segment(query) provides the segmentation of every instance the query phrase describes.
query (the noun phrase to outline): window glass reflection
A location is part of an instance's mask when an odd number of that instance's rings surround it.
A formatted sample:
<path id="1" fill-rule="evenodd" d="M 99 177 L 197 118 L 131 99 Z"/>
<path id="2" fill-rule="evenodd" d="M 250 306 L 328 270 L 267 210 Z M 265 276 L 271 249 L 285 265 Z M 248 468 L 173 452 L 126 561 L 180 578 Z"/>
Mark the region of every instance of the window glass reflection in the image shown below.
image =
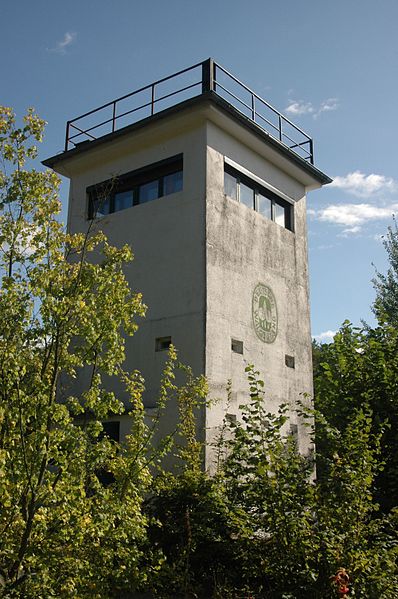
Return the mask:
<path id="1" fill-rule="evenodd" d="M 139 187 L 139 203 L 143 203 L 157 199 L 159 196 L 159 181 L 155 180 L 148 183 L 144 184 Z"/>
<path id="2" fill-rule="evenodd" d="M 164 177 L 163 182 L 163 195 L 167 195 L 181 191 L 182 191 L 183 187 L 183 171 L 178 171 L 180 172 L 173 173 Z"/>
<path id="3" fill-rule="evenodd" d="M 237 181 L 236 177 L 233 176 L 226 172 L 224 174 L 224 193 L 229 197 L 235 200 L 237 200 Z"/>
<path id="4" fill-rule="evenodd" d="M 98 198 L 95 203 L 95 213 L 97 217 L 99 217 L 107 215 L 110 213 L 110 197 L 108 196 L 104 196 L 102 197 L 98 197 Z"/>
<path id="5" fill-rule="evenodd" d="M 272 204 L 271 199 L 270 199 L 263 195 L 259 193 L 258 196 L 258 210 L 262 215 L 263 216 L 268 219 L 271 220 L 272 216 Z"/>
<path id="6" fill-rule="evenodd" d="M 286 225 L 285 211 L 285 207 L 280 205 L 279 204 L 275 202 L 274 208 L 275 212 L 275 222 L 281 226 L 285 227 Z"/>
<path id="7" fill-rule="evenodd" d="M 121 210 L 126 209 L 132 206 L 133 204 L 133 194 L 132 190 L 128 190 L 128 191 L 121 192 L 117 192 L 114 197 L 114 210 L 115 212 Z"/>
<path id="8" fill-rule="evenodd" d="M 248 207 L 252 209 L 254 209 L 254 189 L 246 185 L 241 182 L 240 185 L 240 202 L 244 204 Z"/>

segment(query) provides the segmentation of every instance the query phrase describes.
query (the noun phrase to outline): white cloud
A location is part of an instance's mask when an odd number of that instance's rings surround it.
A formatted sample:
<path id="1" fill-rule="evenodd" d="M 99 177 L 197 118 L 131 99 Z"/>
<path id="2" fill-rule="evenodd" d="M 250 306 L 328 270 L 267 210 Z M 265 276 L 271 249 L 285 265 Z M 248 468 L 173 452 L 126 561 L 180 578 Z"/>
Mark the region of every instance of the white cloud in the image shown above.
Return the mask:
<path id="1" fill-rule="evenodd" d="M 76 38 L 76 33 L 72 32 L 66 32 L 64 35 L 63 39 L 57 42 L 55 47 L 50 49 L 50 51 L 55 52 L 61 54 L 65 54 L 66 52 L 66 48 L 72 44 Z"/>
<path id="2" fill-rule="evenodd" d="M 323 102 L 322 102 L 318 112 L 320 113 L 323 112 L 327 112 L 336 110 L 339 106 L 339 102 L 337 98 L 330 98 Z"/>
<path id="3" fill-rule="evenodd" d="M 357 225 L 354 226 L 346 228 L 342 231 L 340 236 L 344 237 L 348 237 L 350 235 L 356 234 L 361 232 L 361 226 Z"/>
<path id="4" fill-rule="evenodd" d="M 339 106 L 339 102 L 337 98 L 329 98 L 320 104 L 319 108 L 317 108 L 310 102 L 298 101 L 294 100 L 290 100 L 288 105 L 285 109 L 285 112 L 291 115 L 295 116 L 299 116 L 307 114 L 312 114 L 314 119 L 318 118 L 319 115 L 324 112 L 328 112 L 336 110 Z"/>
<path id="5" fill-rule="evenodd" d="M 394 179 L 386 177 L 382 175 L 372 174 L 366 175 L 359 171 L 355 171 L 343 176 L 337 176 L 329 186 L 338 188 L 358 197 L 368 197 L 381 192 L 395 192 L 398 188 L 398 184 Z"/>
<path id="6" fill-rule="evenodd" d="M 363 203 L 361 204 L 332 204 L 321 210 L 317 214 L 320 221 L 337 224 L 346 227 L 345 231 L 351 233 L 358 233 L 361 227 L 365 222 L 390 218 L 394 212 L 398 211 L 398 204 L 390 204 L 389 206 L 381 207 Z"/>
<path id="7" fill-rule="evenodd" d="M 316 119 L 324 112 L 328 112 L 337 110 L 339 106 L 339 102 L 337 98 L 330 98 L 322 102 L 319 108 L 313 116 L 314 119 Z"/>
<path id="8" fill-rule="evenodd" d="M 312 113 L 314 112 L 314 108 L 310 102 L 306 103 L 297 101 L 291 101 L 287 107 L 286 106 L 285 112 L 292 115 L 302 115 Z"/>
<path id="9" fill-rule="evenodd" d="M 336 247 L 335 244 L 319 244 L 316 249 L 321 251 L 326 250 L 332 249 Z"/>
<path id="10" fill-rule="evenodd" d="M 321 343 L 328 343 L 332 342 L 335 335 L 336 335 L 337 331 L 328 330 L 317 335 L 313 335 L 313 339 Z"/>

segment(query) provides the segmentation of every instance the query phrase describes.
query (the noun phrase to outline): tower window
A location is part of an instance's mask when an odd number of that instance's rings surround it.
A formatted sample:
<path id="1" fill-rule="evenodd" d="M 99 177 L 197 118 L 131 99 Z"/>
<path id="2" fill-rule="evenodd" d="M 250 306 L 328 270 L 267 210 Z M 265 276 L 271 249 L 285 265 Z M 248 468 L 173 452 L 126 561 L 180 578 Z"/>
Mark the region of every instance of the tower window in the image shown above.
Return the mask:
<path id="1" fill-rule="evenodd" d="M 168 337 L 162 337 L 156 338 L 155 343 L 155 350 L 156 352 L 163 351 L 167 351 L 169 348 L 171 344 L 171 338 L 170 336 Z"/>
<path id="2" fill-rule="evenodd" d="M 232 352 L 240 354 L 244 355 L 243 354 L 243 341 L 240 341 L 235 339 L 231 339 L 231 348 Z"/>
<path id="3" fill-rule="evenodd" d="M 260 213 L 266 218 L 275 222 L 279 225 L 293 231 L 293 206 L 288 202 L 280 197 L 276 194 L 257 183 L 228 164 L 225 164 L 224 177 L 224 193 L 229 197 Z"/>
<path id="4" fill-rule="evenodd" d="M 164 196 L 183 191 L 183 155 L 181 154 L 126 174 L 108 180 L 87 188 L 89 201 L 88 212 L 88 218 L 91 219 L 103 216 L 155 200 Z"/>
<path id="5" fill-rule="evenodd" d="M 294 369 L 295 367 L 295 360 L 294 356 L 286 355 L 285 356 L 285 365 L 290 368 Z"/>
<path id="6" fill-rule="evenodd" d="M 298 425 L 295 423 L 290 423 L 290 433 L 293 439 L 297 444 L 298 441 Z"/>

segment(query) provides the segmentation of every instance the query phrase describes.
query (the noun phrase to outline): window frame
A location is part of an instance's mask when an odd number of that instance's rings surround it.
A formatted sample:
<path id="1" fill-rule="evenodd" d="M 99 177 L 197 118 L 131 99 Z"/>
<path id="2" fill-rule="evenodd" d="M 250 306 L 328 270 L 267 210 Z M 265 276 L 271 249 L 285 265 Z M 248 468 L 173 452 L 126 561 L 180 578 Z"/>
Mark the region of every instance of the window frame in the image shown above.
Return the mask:
<path id="1" fill-rule="evenodd" d="M 294 207 L 293 203 L 287 201 L 277 194 L 239 170 L 225 161 L 224 164 L 224 194 L 231 199 L 249 208 L 246 203 L 241 202 L 240 195 L 240 183 L 252 189 L 254 193 L 254 199 L 253 210 L 262 216 L 266 220 L 270 220 L 276 224 L 294 233 Z M 259 197 L 260 195 L 271 200 L 271 219 L 263 215 L 259 209 Z M 236 199 L 226 193 L 225 178 L 225 174 L 236 178 Z M 284 216 L 285 224 L 281 225 L 276 220 L 276 210 L 275 206 L 280 206 L 284 211 Z"/>
<path id="2" fill-rule="evenodd" d="M 164 177 L 179 173 L 183 173 L 183 154 L 179 154 L 171 157 L 121 175 L 112 179 L 108 179 L 99 183 L 86 188 L 88 202 L 87 211 L 87 219 L 92 220 L 95 218 L 99 218 L 125 210 L 125 207 L 115 211 L 115 196 L 120 193 L 132 191 L 132 204 L 128 208 L 134 207 L 138 205 L 146 204 L 157 199 L 183 191 L 183 175 L 181 181 L 181 189 L 175 192 L 170 192 L 164 195 Z M 142 186 L 150 183 L 154 181 L 158 181 L 158 194 L 156 198 L 140 202 L 139 193 Z M 109 212 L 104 215 L 97 215 L 98 208 L 94 205 L 102 193 L 105 197 L 109 196 Z"/>

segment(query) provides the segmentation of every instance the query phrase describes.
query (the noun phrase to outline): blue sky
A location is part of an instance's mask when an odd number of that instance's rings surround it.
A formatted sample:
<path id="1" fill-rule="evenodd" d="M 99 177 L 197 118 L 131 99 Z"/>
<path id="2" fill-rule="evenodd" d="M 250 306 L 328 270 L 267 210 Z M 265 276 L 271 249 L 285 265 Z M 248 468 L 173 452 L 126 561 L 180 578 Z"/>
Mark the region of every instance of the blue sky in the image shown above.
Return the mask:
<path id="1" fill-rule="evenodd" d="M 336 330 L 346 318 L 357 324 L 363 319 L 373 322 L 370 306 L 374 297 L 371 281 L 374 274 L 373 262 L 381 272 L 387 268 L 386 255 L 380 240 L 398 209 L 397 135 L 398 55 L 398 2 L 394 0 L 339 0 L 248 0 L 244 2 L 233 0 L 154 0 L 147 2 L 128 0 L 91 0 L 62 2 L 58 0 L 3 0 L 0 9 L 0 50 L 3 57 L 0 82 L 0 103 L 14 107 L 19 116 L 31 105 L 48 123 L 45 142 L 40 151 L 41 160 L 58 152 L 63 148 L 65 121 L 152 81 L 211 56 L 309 133 L 315 140 L 315 164 L 334 179 L 334 184 L 309 194 L 309 246 L 312 328 L 313 334 L 327 340 L 327 332 Z M 62 198 L 66 204 L 67 182 L 62 186 Z"/>

